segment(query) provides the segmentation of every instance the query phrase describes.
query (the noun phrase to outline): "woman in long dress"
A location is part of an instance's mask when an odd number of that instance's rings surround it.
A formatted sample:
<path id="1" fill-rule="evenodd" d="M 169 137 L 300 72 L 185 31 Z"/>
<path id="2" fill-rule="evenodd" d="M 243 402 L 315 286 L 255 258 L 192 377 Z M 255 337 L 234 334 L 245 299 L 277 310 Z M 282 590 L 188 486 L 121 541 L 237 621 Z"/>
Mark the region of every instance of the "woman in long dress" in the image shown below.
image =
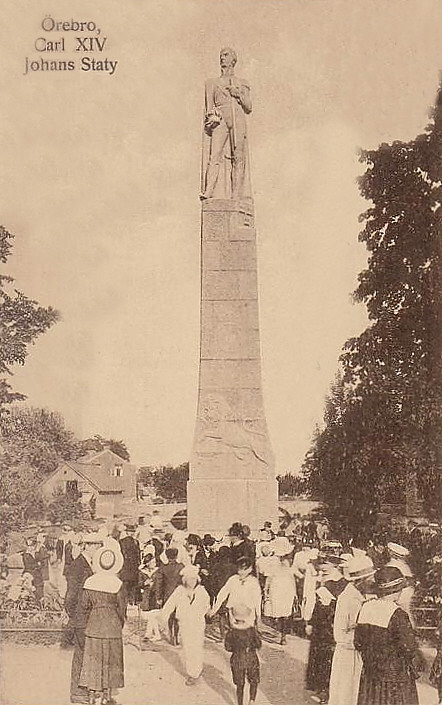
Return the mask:
<path id="1" fill-rule="evenodd" d="M 398 568 L 387 566 L 378 571 L 375 576 L 379 597 L 364 604 L 359 615 L 355 633 L 355 645 L 362 655 L 363 666 L 359 690 L 358 705 L 418 705 L 418 696 L 415 682 L 425 662 L 419 651 L 408 614 L 399 604 L 402 590 L 408 586 L 408 581 Z"/>
<path id="2" fill-rule="evenodd" d="M 123 565 L 123 557 L 116 541 L 113 548 L 106 544 L 94 554 L 92 566 L 95 573 L 84 582 L 81 604 L 81 611 L 87 617 L 83 663 L 79 681 L 79 685 L 88 689 L 90 705 L 94 705 L 96 696 L 101 692 L 103 705 L 115 705 L 115 701 L 112 697 L 112 689 L 124 687 L 124 672 L 122 630 L 126 606 L 125 595 L 122 582 L 117 576 Z"/>
<path id="3" fill-rule="evenodd" d="M 167 600 L 162 610 L 162 621 L 166 626 L 170 617 L 174 611 L 179 624 L 179 629 L 185 667 L 187 676 L 186 685 L 194 685 L 201 674 L 203 666 L 205 623 L 205 617 L 210 608 L 210 598 L 205 588 L 200 584 L 199 571 L 197 566 L 189 564 L 180 571 L 182 584 L 177 587 Z"/>
<path id="4" fill-rule="evenodd" d="M 286 635 L 290 629 L 290 622 L 297 598 L 296 583 L 294 575 L 291 566 L 290 555 L 292 552 L 292 547 L 288 540 L 284 537 L 278 537 L 274 542 L 273 552 L 279 559 L 277 563 L 273 566 L 272 573 L 267 577 L 266 590 L 268 598 L 268 615 L 277 621 L 280 633 L 280 645 L 286 644 Z"/>
<path id="5" fill-rule="evenodd" d="M 365 600 L 364 592 L 368 581 L 375 573 L 372 561 L 366 555 L 351 557 L 343 568 L 344 578 L 349 582 L 338 598 L 335 613 L 333 631 L 336 644 L 332 662 L 329 690 L 329 705 L 357 705 L 360 678 L 362 667 L 362 661 L 360 653 L 354 647 L 354 633 L 359 612 Z"/>
<path id="6" fill-rule="evenodd" d="M 309 656 L 306 671 L 306 688 L 315 693 L 321 703 L 328 703 L 329 695 L 329 684 L 335 644 L 333 630 L 334 618 L 337 599 L 347 584 L 338 567 L 340 559 L 334 555 L 322 554 L 318 562 L 318 568 L 321 586 L 316 590 L 316 601 L 310 621 L 306 626 L 306 634 L 310 636 Z"/>

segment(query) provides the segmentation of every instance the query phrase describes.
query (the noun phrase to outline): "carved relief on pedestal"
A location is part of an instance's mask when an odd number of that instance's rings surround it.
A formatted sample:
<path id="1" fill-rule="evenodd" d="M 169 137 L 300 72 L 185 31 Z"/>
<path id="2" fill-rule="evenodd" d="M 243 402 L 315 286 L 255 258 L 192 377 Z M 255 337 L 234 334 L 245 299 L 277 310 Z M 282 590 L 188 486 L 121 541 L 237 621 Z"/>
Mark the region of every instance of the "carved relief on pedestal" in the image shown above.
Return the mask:
<path id="1" fill-rule="evenodd" d="M 247 466 L 249 465 L 268 468 L 272 462 L 272 457 L 268 445 L 266 429 L 262 431 L 255 427 L 254 421 L 241 418 L 234 411 L 221 392 L 207 394 L 204 401 L 200 403 L 200 408 L 197 423 L 196 448 L 198 453 L 210 454 L 231 452 L 236 460 Z"/>

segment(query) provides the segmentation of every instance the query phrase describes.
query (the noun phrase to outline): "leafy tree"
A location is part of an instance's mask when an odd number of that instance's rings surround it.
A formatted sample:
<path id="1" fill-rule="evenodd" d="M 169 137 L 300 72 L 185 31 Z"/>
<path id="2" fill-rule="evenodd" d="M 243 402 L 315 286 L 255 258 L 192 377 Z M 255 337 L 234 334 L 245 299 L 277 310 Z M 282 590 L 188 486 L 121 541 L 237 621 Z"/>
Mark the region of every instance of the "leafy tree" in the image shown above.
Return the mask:
<path id="1" fill-rule="evenodd" d="M 0 424 L 4 456 L 4 462 L 12 467 L 21 464 L 25 464 L 40 472 L 40 478 L 55 470 L 62 461 L 78 458 L 81 453 L 81 445 L 70 430 L 66 428 L 64 420 L 60 414 L 46 409 L 29 407 L 18 405 L 13 405 L 8 414 L 3 417 Z"/>
<path id="2" fill-rule="evenodd" d="M 89 451 L 94 451 L 99 452 L 106 449 L 110 450 L 123 459 L 129 462 L 130 460 L 130 454 L 125 443 L 122 440 L 106 439 L 97 434 L 92 438 L 82 441 L 81 444 L 82 452 L 85 453 Z"/>
<path id="3" fill-rule="evenodd" d="M 440 440 L 442 428 L 441 354 L 442 348 L 442 331 L 441 262 L 442 140 L 441 90 L 432 122 L 426 132 L 412 141 L 383 144 L 376 150 L 362 152 L 361 159 L 368 166 L 360 182 L 361 193 L 372 205 L 360 218 L 366 224 L 359 237 L 369 252 L 368 267 L 360 275 L 354 299 L 367 305 L 370 325 L 360 336 L 347 341 L 341 358 L 342 374 L 332 389 L 327 402 L 324 429 L 316 434 L 303 468 L 311 490 L 323 495 L 336 522 L 356 534 L 364 524 L 369 528 L 382 501 L 394 495 L 399 499 L 411 485 L 418 484 L 430 512 L 441 511 L 441 473 Z"/>
<path id="4" fill-rule="evenodd" d="M 47 518 L 54 524 L 59 524 L 77 519 L 89 519 L 91 516 L 91 509 L 85 506 L 80 500 L 79 494 L 69 493 L 65 493 L 60 489 L 54 491 L 54 499 L 49 504 L 47 508 Z"/>
<path id="5" fill-rule="evenodd" d="M 0 507 L 0 535 L 4 536 L 8 530 L 22 527 L 26 522 L 43 517 L 45 509 L 45 504 L 39 492 L 38 486 L 41 480 L 39 472 L 30 466 L 23 464 L 12 466 L 8 465 L 2 457 L 0 464 L 0 494 L 3 503 Z"/>
<path id="6" fill-rule="evenodd" d="M 25 399 L 24 395 L 13 390 L 7 379 L 12 373 L 12 367 L 16 364 L 23 365 L 28 354 L 30 345 L 35 343 L 36 338 L 50 328 L 60 317 L 58 312 L 51 307 L 44 308 L 21 292 L 13 288 L 13 278 L 6 275 L 0 275 L 0 319 L 2 323 L 0 330 L 0 413 L 5 414 L 8 406 L 12 402 Z M 0 225 L 0 262 L 5 264 L 12 251 L 12 241 L 14 236 Z"/>
<path id="7" fill-rule="evenodd" d="M 187 486 L 187 482 L 189 478 L 189 463 L 185 462 L 175 468 L 170 465 L 162 466 L 154 473 L 152 483 L 158 495 L 169 501 L 184 501 L 186 498 Z"/>
<path id="8" fill-rule="evenodd" d="M 278 483 L 279 496 L 289 495 L 290 496 L 298 496 L 303 494 L 305 490 L 305 480 L 302 476 L 293 474 L 288 472 L 283 475 L 278 475 L 276 479 Z"/>
<path id="9" fill-rule="evenodd" d="M 141 466 L 138 471 L 138 479 L 141 485 L 148 486 L 152 484 L 153 478 L 155 474 L 155 470 L 154 466 Z"/>

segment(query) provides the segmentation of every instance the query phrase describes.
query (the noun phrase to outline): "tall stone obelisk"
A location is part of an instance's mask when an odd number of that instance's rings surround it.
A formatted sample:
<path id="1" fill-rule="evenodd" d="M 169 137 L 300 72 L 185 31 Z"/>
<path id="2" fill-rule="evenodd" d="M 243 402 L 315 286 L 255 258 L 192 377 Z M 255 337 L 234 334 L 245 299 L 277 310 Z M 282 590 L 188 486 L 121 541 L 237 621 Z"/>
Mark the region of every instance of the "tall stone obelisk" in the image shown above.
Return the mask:
<path id="1" fill-rule="evenodd" d="M 224 531 L 235 521 L 246 523 L 254 530 L 260 528 L 265 520 L 277 522 L 277 485 L 263 404 L 259 326 L 256 241 L 253 200 L 251 196 L 246 117 L 252 110 L 249 84 L 233 75 L 237 54 L 231 49 L 223 49 L 220 54 L 221 76 L 206 82 L 206 104 L 203 141 L 201 243 L 201 332 L 198 406 L 194 441 L 190 464 L 190 479 L 187 487 L 188 527 L 195 532 Z"/>

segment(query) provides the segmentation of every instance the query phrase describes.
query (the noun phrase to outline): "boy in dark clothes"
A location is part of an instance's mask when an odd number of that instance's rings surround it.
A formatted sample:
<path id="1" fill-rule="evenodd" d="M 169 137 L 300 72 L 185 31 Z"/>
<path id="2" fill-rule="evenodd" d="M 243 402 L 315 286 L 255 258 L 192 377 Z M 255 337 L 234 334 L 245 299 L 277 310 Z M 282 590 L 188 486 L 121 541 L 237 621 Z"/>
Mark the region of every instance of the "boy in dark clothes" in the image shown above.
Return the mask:
<path id="1" fill-rule="evenodd" d="M 262 645 L 261 638 L 255 626 L 255 616 L 252 610 L 244 605 L 239 605 L 232 608 L 230 612 L 230 628 L 225 638 L 225 649 L 232 654 L 230 661 L 232 676 L 236 689 L 238 705 L 244 705 L 244 690 L 246 677 L 249 684 L 250 691 L 249 704 L 253 704 L 256 699 L 257 691 L 260 680 L 260 666 L 257 651 Z"/>

